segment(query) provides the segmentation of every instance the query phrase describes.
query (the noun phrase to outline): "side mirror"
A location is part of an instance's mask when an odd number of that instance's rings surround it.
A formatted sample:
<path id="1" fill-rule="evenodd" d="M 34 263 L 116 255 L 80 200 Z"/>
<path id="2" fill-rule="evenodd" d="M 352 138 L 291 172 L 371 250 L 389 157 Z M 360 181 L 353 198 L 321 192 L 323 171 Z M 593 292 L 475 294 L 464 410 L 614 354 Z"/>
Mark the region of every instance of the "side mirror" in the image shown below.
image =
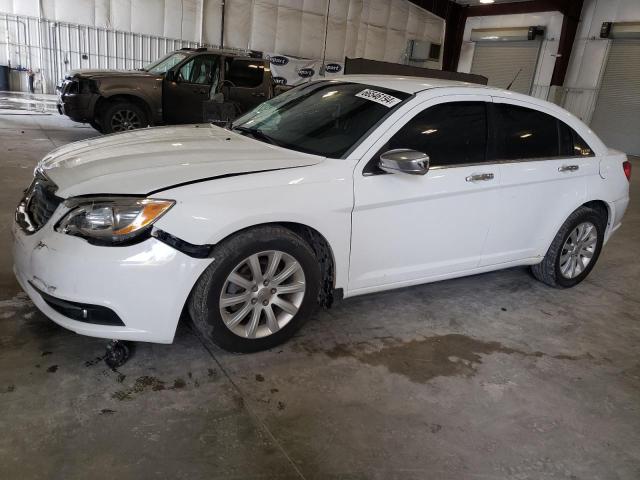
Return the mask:
<path id="1" fill-rule="evenodd" d="M 384 171 L 388 173 L 402 173 L 414 175 L 425 175 L 429 169 L 429 156 L 424 153 L 409 149 L 394 149 L 381 154 L 378 166 Z"/>

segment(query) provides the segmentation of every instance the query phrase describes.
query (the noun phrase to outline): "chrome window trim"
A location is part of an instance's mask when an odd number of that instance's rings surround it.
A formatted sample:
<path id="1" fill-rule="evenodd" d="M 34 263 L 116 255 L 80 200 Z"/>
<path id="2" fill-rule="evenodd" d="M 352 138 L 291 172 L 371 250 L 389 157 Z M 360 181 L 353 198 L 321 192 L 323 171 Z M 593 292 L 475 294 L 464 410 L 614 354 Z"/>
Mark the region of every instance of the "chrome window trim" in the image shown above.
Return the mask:
<path id="1" fill-rule="evenodd" d="M 486 166 L 506 164 L 531 162 L 535 162 L 559 160 L 569 160 L 583 158 L 590 158 L 596 156 L 593 154 L 586 156 L 565 156 L 543 157 L 539 157 L 516 159 L 501 159 L 484 162 L 443 165 L 430 166 L 429 171 L 436 170 L 458 168 L 477 166 Z M 378 175 L 387 174 L 387 172 L 363 172 L 364 177 L 376 176 Z"/>

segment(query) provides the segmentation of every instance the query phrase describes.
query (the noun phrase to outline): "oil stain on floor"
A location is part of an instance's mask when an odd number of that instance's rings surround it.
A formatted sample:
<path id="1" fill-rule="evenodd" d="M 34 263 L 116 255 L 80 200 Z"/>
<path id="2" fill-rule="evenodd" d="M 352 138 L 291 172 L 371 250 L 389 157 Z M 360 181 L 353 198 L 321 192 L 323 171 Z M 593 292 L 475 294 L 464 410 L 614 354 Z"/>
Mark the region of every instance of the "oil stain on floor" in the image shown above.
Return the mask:
<path id="1" fill-rule="evenodd" d="M 450 334 L 446 335 L 428 337 L 403 343 L 398 341 L 385 341 L 382 350 L 368 351 L 362 348 L 344 344 L 339 344 L 323 353 L 334 359 L 342 357 L 352 357 L 371 366 L 384 366 L 391 372 L 405 376 L 410 380 L 417 383 L 425 383 L 437 377 L 448 376 L 460 376 L 469 377 L 475 375 L 477 368 L 482 362 L 483 355 L 489 355 L 497 353 L 522 355 L 529 357 L 542 357 L 547 355 L 539 351 L 529 352 L 503 346 L 500 342 L 483 341 L 459 334 Z M 579 356 L 561 355 L 551 356 L 556 359 L 565 360 L 593 359 L 590 354 Z"/>

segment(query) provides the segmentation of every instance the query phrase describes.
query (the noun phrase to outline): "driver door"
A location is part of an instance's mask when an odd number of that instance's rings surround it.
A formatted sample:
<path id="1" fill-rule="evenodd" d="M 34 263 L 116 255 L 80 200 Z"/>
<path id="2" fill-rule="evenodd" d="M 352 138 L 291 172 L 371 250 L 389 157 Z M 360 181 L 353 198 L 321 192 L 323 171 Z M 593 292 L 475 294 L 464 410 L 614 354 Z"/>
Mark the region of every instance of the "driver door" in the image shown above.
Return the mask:
<path id="1" fill-rule="evenodd" d="M 498 165 L 489 163 L 486 158 L 488 125 L 486 105 L 492 98 L 481 95 L 460 95 L 439 98 L 417 107 L 384 134 L 369 151 L 371 155 L 362 171 L 356 169 L 354 181 L 355 202 L 352 220 L 352 241 L 349 283 L 349 292 L 354 294 L 420 283 L 470 271 L 479 267 L 486 239 L 497 210 L 499 175 Z M 430 156 L 430 167 L 426 176 L 382 172 L 377 166 L 380 153 L 397 148 L 407 148 L 423 152 Z"/>
<path id="2" fill-rule="evenodd" d="M 166 123 L 172 124 L 191 123 L 202 123 L 204 119 L 204 102 L 209 100 L 212 86 L 217 83 L 219 72 L 219 56 L 213 55 L 199 55 L 192 58 L 182 65 L 170 75 L 165 76 L 163 88 L 163 117 Z"/>

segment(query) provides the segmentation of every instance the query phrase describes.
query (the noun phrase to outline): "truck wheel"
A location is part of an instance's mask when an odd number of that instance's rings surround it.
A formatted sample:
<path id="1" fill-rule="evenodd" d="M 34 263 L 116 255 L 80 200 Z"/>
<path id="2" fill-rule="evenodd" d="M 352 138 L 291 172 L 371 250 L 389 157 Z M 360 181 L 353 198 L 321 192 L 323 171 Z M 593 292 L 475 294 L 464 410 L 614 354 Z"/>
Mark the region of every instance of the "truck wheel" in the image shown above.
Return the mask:
<path id="1" fill-rule="evenodd" d="M 146 112 L 136 104 L 129 102 L 123 101 L 108 105 L 104 110 L 101 116 L 100 122 L 103 133 L 114 133 L 127 131 L 147 127 L 149 123 Z"/>
<path id="2" fill-rule="evenodd" d="M 214 261 L 205 271 L 196 284 L 188 302 L 188 308 L 195 330 L 206 341 L 210 341 L 226 350 L 234 352 L 253 352 L 274 347 L 289 339 L 311 315 L 318 305 L 318 296 L 320 285 L 320 266 L 312 248 L 299 236 L 287 229 L 277 226 L 261 226 L 239 233 L 216 247 L 213 253 Z"/>
<path id="3" fill-rule="evenodd" d="M 96 122 L 97 121 L 91 120 L 93 121 L 89 121 L 90 126 L 100 133 L 104 133 L 102 128 L 101 125 Z"/>

